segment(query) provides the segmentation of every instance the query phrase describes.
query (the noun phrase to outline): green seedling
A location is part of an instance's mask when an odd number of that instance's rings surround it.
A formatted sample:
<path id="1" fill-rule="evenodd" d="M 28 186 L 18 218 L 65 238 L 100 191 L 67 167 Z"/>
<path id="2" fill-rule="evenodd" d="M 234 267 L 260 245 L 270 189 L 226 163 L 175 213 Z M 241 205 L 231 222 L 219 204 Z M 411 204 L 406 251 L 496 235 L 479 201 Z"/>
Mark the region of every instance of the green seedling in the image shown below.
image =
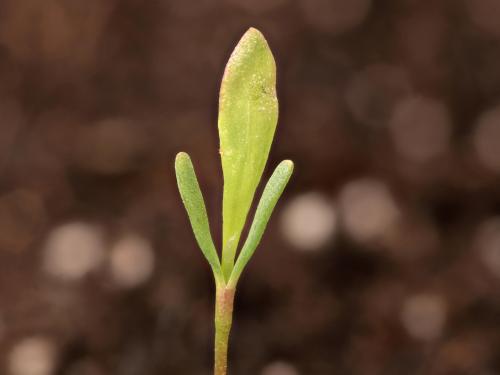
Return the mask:
<path id="1" fill-rule="evenodd" d="M 177 155 L 175 165 L 178 187 L 197 242 L 212 270 L 216 288 L 215 317 L 215 342 L 214 375 L 225 375 L 227 371 L 227 359 L 229 336 L 232 323 L 233 303 L 237 284 L 243 270 L 252 256 L 260 241 L 271 214 L 293 171 L 293 163 L 288 160 L 282 161 L 276 168 L 265 187 L 258 205 L 246 239 L 238 252 L 241 234 L 246 222 L 256 189 L 261 179 L 268 157 L 278 119 L 278 103 L 276 95 L 276 65 L 271 51 L 264 37 L 258 30 L 251 28 L 244 35 L 234 50 L 226 66 L 220 89 L 218 127 L 220 142 L 220 151 L 224 181 L 223 196 L 223 226 L 221 259 L 218 254 L 211 235 L 207 213 L 202 195 L 190 157 L 187 153 L 182 152 Z"/>

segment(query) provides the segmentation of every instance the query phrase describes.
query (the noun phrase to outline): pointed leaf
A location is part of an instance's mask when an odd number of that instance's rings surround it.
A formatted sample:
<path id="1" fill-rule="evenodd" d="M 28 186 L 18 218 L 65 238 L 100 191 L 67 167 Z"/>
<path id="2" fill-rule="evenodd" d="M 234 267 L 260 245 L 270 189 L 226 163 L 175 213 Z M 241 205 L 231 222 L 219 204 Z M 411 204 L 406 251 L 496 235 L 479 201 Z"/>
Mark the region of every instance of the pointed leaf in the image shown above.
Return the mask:
<path id="1" fill-rule="evenodd" d="M 286 160 L 280 163 L 276 168 L 273 174 L 269 180 L 264 190 L 256 211 L 249 233 L 234 267 L 228 283 L 228 287 L 235 287 L 241 273 L 252 256 L 261 239 L 274 208 L 289 180 L 293 171 L 293 162 Z"/>
<path id="2" fill-rule="evenodd" d="M 204 201 L 190 157 L 187 153 L 182 152 L 177 154 L 175 162 L 175 168 L 178 186 L 180 194 L 188 215 L 194 234 L 198 244 L 209 263 L 213 271 L 215 278 L 220 281 L 222 277 L 220 262 L 213 241 L 210 231 L 207 213 Z"/>
<path id="3" fill-rule="evenodd" d="M 278 118 L 278 103 L 276 95 L 276 68 L 274 59 L 266 40 L 258 30 L 251 28 L 244 35 L 233 52 L 227 64 L 221 86 L 219 101 L 219 112 L 218 125 L 220 141 L 220 149 L 224 179 L 223 206 L 223 239 L 222 268 L 227 280 L 232 269 L 239 240 L 257 186 L 261 178 L 268 156 Z"/>

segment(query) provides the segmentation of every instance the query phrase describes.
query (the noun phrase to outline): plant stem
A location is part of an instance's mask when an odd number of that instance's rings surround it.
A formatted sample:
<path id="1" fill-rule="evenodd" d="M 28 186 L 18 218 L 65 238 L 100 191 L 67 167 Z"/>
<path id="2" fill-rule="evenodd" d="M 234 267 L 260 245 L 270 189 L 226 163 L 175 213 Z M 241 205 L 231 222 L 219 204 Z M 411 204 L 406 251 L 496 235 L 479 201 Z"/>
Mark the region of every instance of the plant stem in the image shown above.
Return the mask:
<path id="1" fill-rule="evenodd" d="M 227 375 L 227 360 L 229 336 L 232 323 L 233 305 L 235 289 L 217 285 L 216 293 L 215 314 L 215 336 L 214 359 L 214 375 Z"/>

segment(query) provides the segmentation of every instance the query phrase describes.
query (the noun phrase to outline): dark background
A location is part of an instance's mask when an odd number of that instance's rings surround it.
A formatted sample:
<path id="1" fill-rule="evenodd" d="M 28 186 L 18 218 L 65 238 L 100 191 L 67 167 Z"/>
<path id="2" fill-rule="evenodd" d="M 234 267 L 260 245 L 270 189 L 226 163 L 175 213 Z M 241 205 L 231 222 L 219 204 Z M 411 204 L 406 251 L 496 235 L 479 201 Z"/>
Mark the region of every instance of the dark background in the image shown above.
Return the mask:
<path id="1" fill-rule="evenodd" d="M 217 96 L 224 65 L 240 36 L 252 25 L 265 34 L 277 60 L 280 119 L 266 174 L 284 157 L 296 161 L 296 171 L 238 288 L 230 357 L 231 374 L 294 375 L 409 375 L 498 375 L 500 371 L 500 4 L 497 0 L 304 0 L 151 1 L 0 0 L 0 374 L 19 375 L 84 375 L 209 374 L 212 361 L 213 286 L 209 269 L 195 243 L 175 186 L 173 160 L 178 150 L 191 153 L 204 192 L 215 240 L 219 244 L 222 179 L 217 148 Z"/>

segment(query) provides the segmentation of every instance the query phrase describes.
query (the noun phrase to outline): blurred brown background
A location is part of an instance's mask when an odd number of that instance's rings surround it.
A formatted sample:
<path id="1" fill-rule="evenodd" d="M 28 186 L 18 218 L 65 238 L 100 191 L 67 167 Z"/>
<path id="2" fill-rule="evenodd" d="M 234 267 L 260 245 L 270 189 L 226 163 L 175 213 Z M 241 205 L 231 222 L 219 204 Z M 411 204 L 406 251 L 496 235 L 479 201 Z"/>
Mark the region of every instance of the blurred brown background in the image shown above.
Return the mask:
<path id="1" fill-rule="evenodd" d="M 173 160 L 178 150 L 191 153 L 204 191 L 215 239 L 219 243 L 222 176 L 217 151 L 217 94 L 225 62 L 240 36 L 252 25 L 266 34 L 277 61 L 281 109 L 276 141 L 271 152 L 269 169 L 286 157 L 296 161 L 296 172 L 275 213 L 261 245 L 239 284 L 231 349 L 231 374 L 304 375 L 491 375 L 500 374 L 500 6 L 499 0 L 197 0 L 156 1 L 0 0 L 0 375 L 104 375 L 209 374 L 212 360 L 213 286 L 209 269 L 195 243 L 175 186 Z"/>

